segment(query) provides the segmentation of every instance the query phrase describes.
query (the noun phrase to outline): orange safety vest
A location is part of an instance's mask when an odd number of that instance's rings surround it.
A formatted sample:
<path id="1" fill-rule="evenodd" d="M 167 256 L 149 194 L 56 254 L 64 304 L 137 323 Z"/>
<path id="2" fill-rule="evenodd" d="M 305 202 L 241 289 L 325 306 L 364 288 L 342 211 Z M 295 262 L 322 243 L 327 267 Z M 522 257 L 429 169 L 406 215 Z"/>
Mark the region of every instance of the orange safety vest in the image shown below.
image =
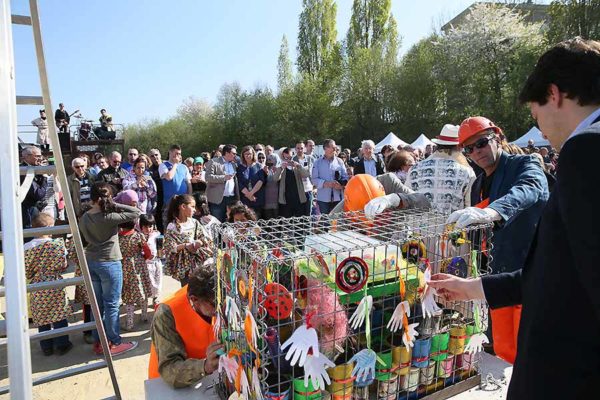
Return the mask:
<path id="1" fill-rule="evenodd" d="M 208 323 L 193 310 L 189 302 L 187 295 L 187 284 L 161 303 L 169 306 L 174 317 L 176 329 L 182 340 L 188 358 L 198 359 L 202 359 L 206 357 L 206 348 L 215 340 L 212 326 Z M 148 378 L 151 379 L 160 377 L 158 367 L 159 363 L 157 353 L 153 343 L 151 347 L 148 371 Z"/>
<path id="2" fill-rule="evenodd" d="M 490 313 L 492 322 L 492 334 L 494 351 L 497 356 L 510 363 L 514 364 L 517 348 L 517 339 L 521 314 L 522 305 L 510 306 L 494 309 L 490 309 Z M 478 208 L 485 208 L 490 205 L 489 197 L 474 206 Z"/>

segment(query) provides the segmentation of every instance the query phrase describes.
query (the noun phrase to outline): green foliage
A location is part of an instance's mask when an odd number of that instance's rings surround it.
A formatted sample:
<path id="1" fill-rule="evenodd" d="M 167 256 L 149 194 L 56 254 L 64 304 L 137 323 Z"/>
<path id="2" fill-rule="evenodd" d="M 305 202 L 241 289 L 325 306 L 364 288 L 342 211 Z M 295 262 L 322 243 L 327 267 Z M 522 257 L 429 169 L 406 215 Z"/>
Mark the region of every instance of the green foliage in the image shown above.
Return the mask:
<path id="1" fill-rule="evenodd" d="M 277 64 L 278 87 L 275 94 L 268 86 L 246 90 L 236 82 L 223 84 L 214 106 L 192 97 L 183 102 L 175 116 L 166 121 L 151 120 L 128 126 L 125 133 L 126 143 L 144 149 L 156 147 L 164 152 L 173 143 L 182 144 L 185 157 L 214 149 L 220 143 L 233 143 L 240 146 L 257 143 L 268 143 L 277 147 L 293 145 L 296 140 L 314 139 L 317 143 L 330 137 L 345 147 L 356 147 L 362 139 L 379 140 L 391 131 L 409 143 L 422 133 L 430 137 L 437 135 L 445 123 L 459 124 L 468 115 L 485 115 L 502 127 L 510 140 L 527 131 L 532 124 L 527 109 L 517 104 L 517 95 L 539 56 L 547 48 L 549 37 L 560 39 L 587 32 L 597 39 L 600 14 L 596 8 L 600 1 L 554 1 L 550 10 L 553 19 L 546 33 L 539 24 L 530 24 L 511 7 L 486 3 L 475 6 L 460 25 L 449 31 L 433 35 L 416 43 L 398 60 L 399 39 L 396 22 L 390 11 L 391 0 L 354 0 L 350 27 L 343 46 L 336 39 L 336 3 L 332 0 L 304 0 L 299 20 L 297 59 L 297 76 L 293 75 L 287 40 L 283 36 Z"/>
<path id="2" fill-rule="evenodd" d="M 299 72 L 312 78 L 317 78 L 322 69 L 327 68 L 328 65 L 337 61 L 337 54 L 339 51 L 337 41 L 336 19 L 337 7 L 333 0 L 303 0 L 303 9 L 299 17 L 298 52 L 297 64 Z"/>
<path id="3" fill-rule="evenodd" d="M 580 36 L 585 39 L 589 39 L 600 40 L 600 0 L 554 0 L 550 5 L 549 13 L 550 19 L 550 23 L 547 36 L 550 43 L 556 43 L 576 36 Z"/>
<path id="4" fill-rule="evenodd" d="M 293 79 L 292 64 L 289 55 L 289 51 L 288 42 L 285 34 L 282 38 L 282 41 L 278 58 L 277 71 L 277 76 L 278 88 L 279 92 L 280 92 L 290 87 L 293 83 Z"/>

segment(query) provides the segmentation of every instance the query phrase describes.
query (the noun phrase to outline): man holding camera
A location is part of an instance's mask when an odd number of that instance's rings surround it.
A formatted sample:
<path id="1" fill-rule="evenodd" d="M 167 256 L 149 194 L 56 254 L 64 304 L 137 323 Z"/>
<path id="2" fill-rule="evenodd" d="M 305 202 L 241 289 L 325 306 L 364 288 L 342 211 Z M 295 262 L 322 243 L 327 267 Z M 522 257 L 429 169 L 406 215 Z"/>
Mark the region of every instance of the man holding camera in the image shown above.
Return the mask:
<path id="1" fill-rule="evenodd" d="M 321 214 L 327 214 L 342 200 L 344 187 L 348 180 L 348 177 L 344 163 L 341 159 L 334 155 L 337 148 L 335 141 L 331 139 L 326 139 L 323 145 L 324 155 L 315 162 L 312 169 L 312 179 L 313 183 L 317 188 L 317 202 Z"/>
<path id="2" fill-rule="evenodd" d="M 298 141 L 295 146 L 296 154 L 292 159 L 292 160 L 308 170 L 308 175 L 302 179 L 305 195 L 307 200 L 305 204 L 305 209 L 303 215 L 307 216 L 311 215 L 312 210 L 313 196 L 313 186 L 310 175 L 315 160 L 313 156 L 306 154 L 306 148 L 304 142 Z"/>

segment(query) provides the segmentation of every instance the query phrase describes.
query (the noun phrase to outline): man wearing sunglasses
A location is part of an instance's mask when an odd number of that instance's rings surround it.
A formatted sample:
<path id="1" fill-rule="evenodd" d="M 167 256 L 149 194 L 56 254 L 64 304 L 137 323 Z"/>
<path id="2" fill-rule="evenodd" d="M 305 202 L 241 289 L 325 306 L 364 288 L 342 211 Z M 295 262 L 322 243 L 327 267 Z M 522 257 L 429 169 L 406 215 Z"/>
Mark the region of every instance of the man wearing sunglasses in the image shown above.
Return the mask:
<path id="1" fill-rule="evenodd" d="M 86 210 L 86 206 L 90 201 L 90 196 L 91 188 L 94 182 L 93 176 L 85 167 L 85 160 L 81 158 L 76 158 L 72 160 L 72 166 L 74 173 L 68 176 L 67 180 L 76 215 L 79 218 Z"/>
<path id="2" fill-rule="evenodd" d="M 486 276 L 478 279 L 464 279 L 444 274 L 433 275 L 431 283 L 446 300 L 486 300 L 492 309 L 519 304 L 523 305 L 518 334 L 518 349 L 507 397 L 511 399 L 575 399 L 596 398 L 600 372 L 597 356 L 600 352 L 598 341 L 600 334 L 600 276 L 598 266 L 600 255 L 600 213 L 598 207 L 597 188 L 600 184 L 597 166 L 597 150 L 600 145 L 600 42 L 578 38 L 558 43 L 542 56 L 520 92 L 519 100 L 528 105 L 543 134 L 560 153 L 556 183 L 539 222 L 539 228 L 522 268 L 514 272 Z M 567 321 L 585 321 L 584 329 L 572 329 Z"/>

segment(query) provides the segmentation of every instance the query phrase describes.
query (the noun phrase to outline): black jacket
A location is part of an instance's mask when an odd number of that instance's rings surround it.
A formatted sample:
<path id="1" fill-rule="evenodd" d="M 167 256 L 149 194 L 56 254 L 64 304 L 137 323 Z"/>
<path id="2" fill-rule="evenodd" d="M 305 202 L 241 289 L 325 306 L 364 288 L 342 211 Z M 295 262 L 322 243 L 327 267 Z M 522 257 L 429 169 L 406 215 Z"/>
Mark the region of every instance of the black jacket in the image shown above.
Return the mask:
<path id="1" fill-rule="evenodd" d="M 560 155 L 557 180 L 547 204 L 543 211 L 536 233 L 523 269 L 510 273 L 486 276 L 482 280 L 487 301 L 492 308 L 519 304 L 523 305 L 519 330 L 517 355 L 508 392 L 508 399 L 585 399 L 598 398 L 597 385 L 600 381 L 600 214 L 596 195 L 600 182 L 597 170 L 597 150 L 600 146 L 600 122 L 596 122 L 581 134 L 568 140 L 563 147 Z"/>
<path id="2" fill-rule="evenodd" d="M 365 174 L 364 157 L 360 157 L 357 162 L 355 162 L 353 166 L 354 170 L 353 171 L 354 175 L 363 174 Z M 378 157 L 374 156 L 374 158 L 376 169 L 376 176 L 381 175 L 385 173 L 385 169 L 383 161 Z"/>

